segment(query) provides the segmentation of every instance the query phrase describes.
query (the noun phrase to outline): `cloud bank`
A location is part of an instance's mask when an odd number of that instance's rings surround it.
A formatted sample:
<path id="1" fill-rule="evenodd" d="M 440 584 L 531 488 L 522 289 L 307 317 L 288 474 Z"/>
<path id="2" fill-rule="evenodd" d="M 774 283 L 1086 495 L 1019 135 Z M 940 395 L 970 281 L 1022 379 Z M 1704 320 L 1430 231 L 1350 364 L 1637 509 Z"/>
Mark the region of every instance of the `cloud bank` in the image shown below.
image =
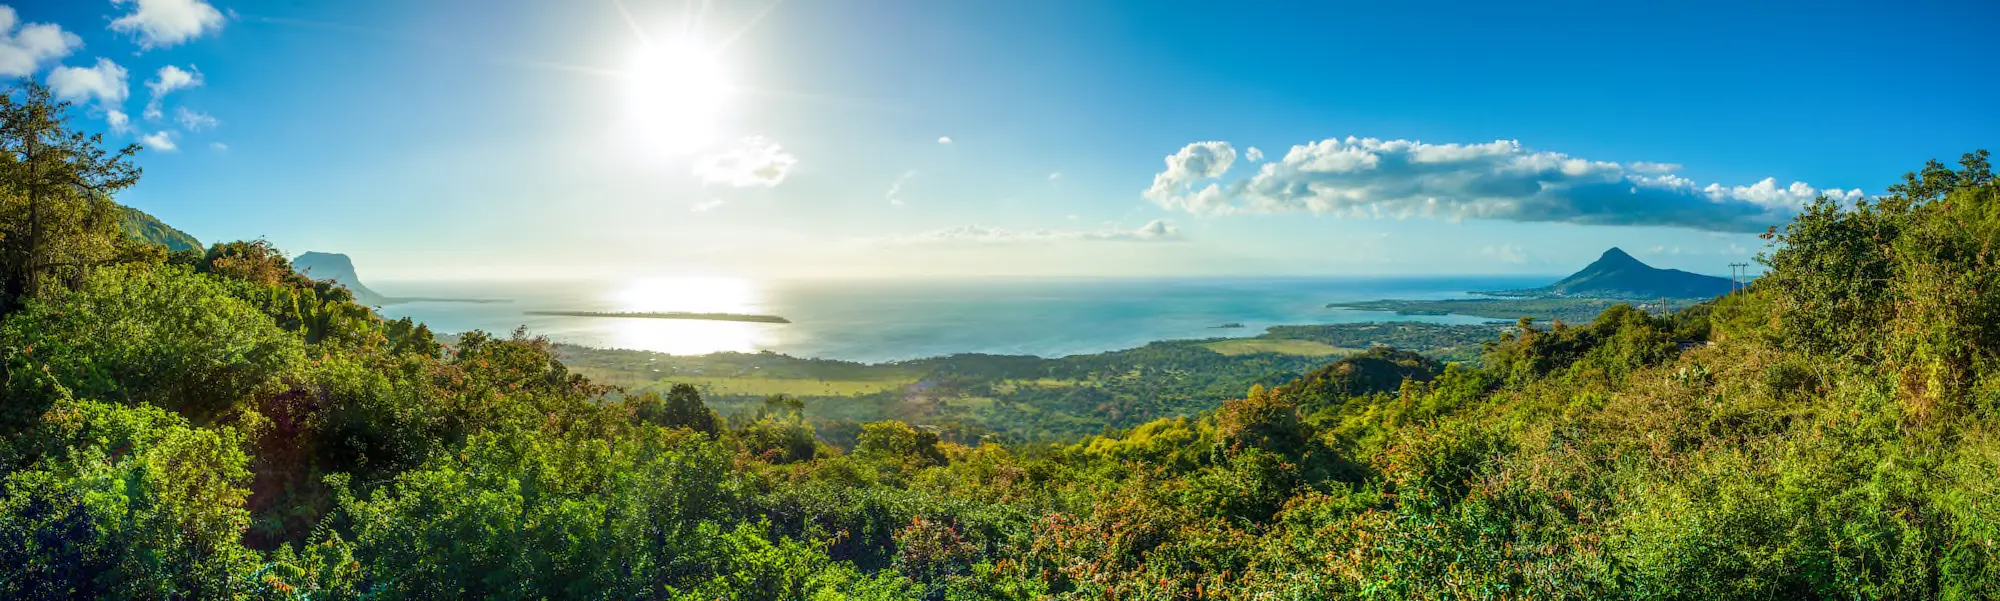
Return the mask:
<path id="1" fill-rule="evenodd" d="M 696 161 L 693 171 L 704 183 L 741 187 L 774 187 L 782 183 L 798 160 L 772 140 L 759 136 L 752 136 L 741 139 L 729 146 Z"/>
<path id="2" fill-rule="evenodd" d="M 1238 155 L 1228 142 L 1210 141 L 1192 143 L 1165 159 L 1165 166 L 1142 196 L 1163 207 L 1198 214 L 1311 212 L 1353 218 L 1406 218 L 1481 219 L 1597 225 L 1667 226 L 1719 232 L 1759 232 L 1790 220 L 1804 204 L 1821 195 L 1849 202 L 1863 197 L 1859 190 L 1820 189 L 1799 181 L 1783 187 L 1770 178 L 1747 186 L 1701 185 L 1675 174 L 1679 165 L 1644 162 L 1624 164 L 1589 160 L 1525 148 L 1518 141 L 1502 140 L 1484 144 L 1429 144 L 1418 141 L 1347 137 L 1293 146 L 1283 157 L 1263 164 L 1249 177 L 1221 182 Z"/>
<path id="3" fill-rule="evenodd" d="M 17 29 L 18 15 L 11 6 L 0 5 L 0 77 L 20 77 L 34 74 L 45 63 L 60 59 L 83 44 L 80 38 L 55 24 L 35 23 L 22 25 Z"/>
<path id="4" fill-rule="evenodd" d="M 957 226 L 914 235 L 890 238 L 884 241 L 894 244 L 905 245 L 940 244 L 968 244 L 991 245 L 1076 241 L 1089 242 L 1166 242 L 1182 240 L 1179 229 L 1169 221 L 1154 220 L 1135 229 L 1108 228 L 1097 230 L 1013 230 L 975 225 Z"/>

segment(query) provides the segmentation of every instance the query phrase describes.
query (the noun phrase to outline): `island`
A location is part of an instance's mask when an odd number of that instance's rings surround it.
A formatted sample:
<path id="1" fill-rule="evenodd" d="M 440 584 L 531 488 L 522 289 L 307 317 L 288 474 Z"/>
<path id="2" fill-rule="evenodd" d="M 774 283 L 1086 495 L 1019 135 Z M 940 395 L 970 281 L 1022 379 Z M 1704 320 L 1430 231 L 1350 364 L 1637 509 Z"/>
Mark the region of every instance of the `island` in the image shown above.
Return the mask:
<path id="1" fill-rule="evenodd" d="M 1246 326 L 1239 322 L 1229 322 L 1212 327 L 1215 329 L 1224 329 L 1243 328 Z"/>
<path id="2" fill-rule="evenodd" d="M 608 312 L 586 311 L 524 311 L 525 315 L 581 317 L 626 318 L 702 320 L 766 323 L 792 323 L 782 316 L 747 314 L 684 312 Z"/>

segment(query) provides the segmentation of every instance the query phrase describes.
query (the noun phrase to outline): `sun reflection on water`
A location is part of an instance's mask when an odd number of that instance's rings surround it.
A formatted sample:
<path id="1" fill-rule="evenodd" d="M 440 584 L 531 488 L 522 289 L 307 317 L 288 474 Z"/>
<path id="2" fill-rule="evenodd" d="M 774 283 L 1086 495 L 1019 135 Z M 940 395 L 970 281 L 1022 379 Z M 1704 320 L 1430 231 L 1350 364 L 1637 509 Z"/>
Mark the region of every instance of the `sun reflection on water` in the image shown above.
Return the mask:
<path id="1" fill-rule="evenodd" d="M 592 324 L 593 328 L 607 328 L 610 346 L 685 355 L 719 352 L 752 352 L 775 345 L 786 324 L 720 321 L 632 318 L 603 318 L 601 324 Z M 652 277 L 633 280 L 613 289 L 603 300 L 616 312 L 690 312 L 756 314 L 765 313 L 768 308 L 761 288 L 752 280 L 726 277 Z"/>

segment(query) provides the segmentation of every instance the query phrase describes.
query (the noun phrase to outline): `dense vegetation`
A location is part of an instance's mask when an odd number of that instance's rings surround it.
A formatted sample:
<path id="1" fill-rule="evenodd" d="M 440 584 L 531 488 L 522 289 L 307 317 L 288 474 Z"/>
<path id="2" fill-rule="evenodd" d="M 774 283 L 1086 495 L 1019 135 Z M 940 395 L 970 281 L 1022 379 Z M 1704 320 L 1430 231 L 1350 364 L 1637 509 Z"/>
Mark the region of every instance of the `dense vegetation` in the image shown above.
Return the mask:
<path id="1" fill-rule="evenodd" d="M 171 255 L 122 243 L 108 195 L 139 173 L 61 126 L 62 108 L 33 86 L 0 102 L 3 315 L 0 319 L 0 598 L 258 599 L 605 598 L 771 599 L 1312 598 L 1435 599 L 1992 598 L 2000 594 L 2000 307 L 2000 195 L 1981 152 L 1955 170 L 1934 163 L 1877 201 L 1850 208 L 1821 201 L 1771 238 L 1770 275 L 1750 291 L 1662 317 L 1621 306 L 1579 325 L 1524 326 L 1491 342 L 1476 367 L 1380 348 L 1273 386 L 1256 386 L 1200 415 L 1162 419 L 1068 444 L 966 446 L 896 421 L 863 424 L 849 453 L 818 441 L 799 401 L 783 396 L 724 418 L 691 387 L 620 396 L 571 372 L 542 340 L 469 332 L 446 349 L 420 325 L 379 319 L 341 287 L 300 277 L 265 243 L 235 243 Z"/>
<path id="2" fill-rule="evenodd" d="M 129 207 L 119 207 L 120 211 L 119 217 L 121 230 L 127 237 L 156 245 L 163 246 L 169 251 L 198 251 L 203 247 L 198 240 L 189 234 L 166 224 L 151 215 Z"/>
<path id="3" fill-rule="evenodd" d="M 1159 341 L 1139 348 L 1058 358 L 963 354 L 883 364 L 797 358 L 768 353 L 677 356 L 649 352 L 557 346 L 563 363 L 599 382 L 639 391 L 665 392 L 677 383 L 694 385 L 715 409 L 727 415 L 760 407 L 767 395 L 786 394 L 805 402 L 805 417 L 826 441 L 849 448 L 864 422 L 892 419 L 932 429 L 946 440 L 960 443 L 1073 441 L 1081 437 L 1131 427 L 1163 417 L 1193 417 L 1256 385 L 1276 386 L 1334 360 L 1381 345 L 1416 350 L 1443 361 L 1475 361 L 1481 345 L 1502 331 L 1499 326 L 1447 325 L 1407 322 L 1278 326 L 1255 338 Z M 1302 343 L 1313 353 L 1285 352 Z"/>

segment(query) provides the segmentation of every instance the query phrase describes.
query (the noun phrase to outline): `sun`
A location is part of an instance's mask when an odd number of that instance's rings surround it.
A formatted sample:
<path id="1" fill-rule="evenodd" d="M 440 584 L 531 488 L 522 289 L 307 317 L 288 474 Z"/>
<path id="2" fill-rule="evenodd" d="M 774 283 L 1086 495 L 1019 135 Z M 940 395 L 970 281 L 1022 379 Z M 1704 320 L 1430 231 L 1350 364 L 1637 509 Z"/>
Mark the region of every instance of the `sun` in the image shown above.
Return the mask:
<path id="1" fill-rule="evenodd" d="M 685 41 L 657 41 L 642 44 L 636 49 L 624 73 L 628 107 L 636 134 L 650 149 L 671 155 L 693 152 L 715 141 L 733 89 L 725 67 L 716 52 Z"/>

